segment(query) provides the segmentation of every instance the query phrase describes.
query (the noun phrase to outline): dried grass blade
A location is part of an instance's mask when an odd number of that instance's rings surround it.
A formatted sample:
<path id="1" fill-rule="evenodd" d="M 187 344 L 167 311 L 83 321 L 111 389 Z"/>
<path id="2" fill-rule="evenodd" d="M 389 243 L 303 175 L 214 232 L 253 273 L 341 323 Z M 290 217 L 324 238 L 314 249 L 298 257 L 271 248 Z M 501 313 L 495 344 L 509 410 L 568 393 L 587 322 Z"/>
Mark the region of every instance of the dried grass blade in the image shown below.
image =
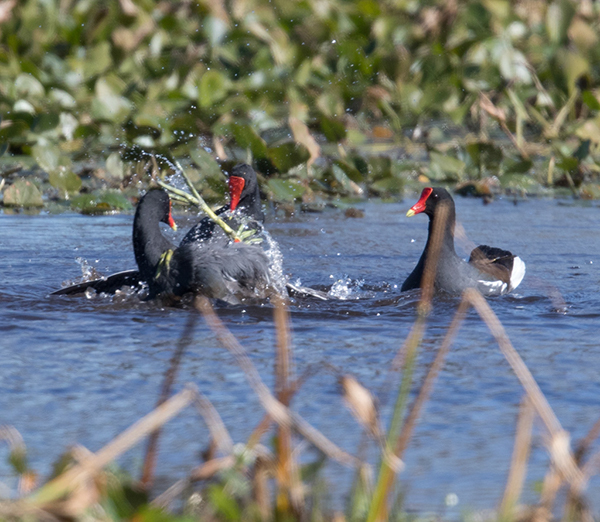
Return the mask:
<path id="1" fill-rule="evenodd" d="M 283 516 L 289 516 L 294 512 L 298 515 L 303 508 L 303 497 L 300 482 L 291 449 L 292 443 L 290 426 L 279 425 L 276 443 L 276 470 L 275 474 L 277 490 L 276 495 L 276 503 L 279 513 Z M 275 297 L 274 302 L 275 306 L 274 313 L 274 320 L 276 328 L 277 340 L 275 367 L 275 391 L 278 402 L 289 408 L 290 398 L 288 393 L 290 365 L 290 342 L 289 313 L 283 299 Z"/>
<path id="2" fill-rule="evenodd" d="M 433 222 L 429 252 L 425 265 L 421 283 L 421 298 L 419 303 L 417 319 L 407 339 L 394 360 L 393 367 L 399 359 L 404 361 L 404 369 L 388 433 L 387 442 L 389 448 L 396 447 L 403 421 L 406 405 L 412 382 L 412 375 L 416 361 L 416 357 L 425 329 L 425 322 L 431 308 L 431 302 L 435 287 L 435 279 L 443 238 L 450 209 L 448 204 L 442 204 L 437 207 L 436 218 Z M 385 453 L 382 457 L 379 474 L 368 515 L 367 522 L 383 521 L 387 519 L 387 500 L 395 479 L 394 472 L 391 465 L 391 459 L 385 457 Z"/>
<path id="3" fill-rule="evenodd" d="M 291 411 L 277 400 L 262 381 L 256 369 L 243 348 L 236 339 L 222 323 L 215 313 L 207 298 L 201 297 L 196 300 L 196 305 L 203 315 L 208 325 L 213 331 L 223 346 L 233 354 L 239 366 L 244 372 L 249 383 L 267 412 L 277 424 L 285 424 L 296 430 L 330 458 L 344 465 L 352 467 L 361 464 L 359 460 L 341 449 L 297 414 Z"/>
<path id="4" fill-rule="evenodd" d="M 458 308 L 439 349 L 434 360 L 431 365 L 426 377 L 407 417 L 397 442 L 396 451 L 396 455 L 400 458 L 402 458 L 411 438 L 414 427 L 419 417 L 421 409 L 429 398 L 436 378 L 444 363 L 445 357 L 448 352 L 456 334 L 460 328 L 470 304 L 464 297 L 460 303 Z"/>
<path id="5" fill-rule="evenodd" d="M 268 430 L 272 422 L 271 417 L 266 413 L 259 423 L 254 429 L 247 442 L 247 446 L 250 448 L 258 444 L 262 437 Z M 315 373 L 315 371 L 311 366 L 304 371 L 302 375 L 289 384 L 286 391 L 286 400 L 288 404 L 307 379 Z"/>
<path id="6" fill-rule="evenodd" d="M 600 435 L 600 419 L 598 419 L 583 439 L 579 443 L 575 451 L 575 456 L 578 464 L 581 464 L 583 458 L 588 451 L 591 445 Z"/>
<path id="7" fill-rule="evenodd" d="M 529 397 L 525 396 L 521 404 L 517 424 L 513 453 L 508 478 L 500 508 L 500 519 L 505 520 L 513 520 L 515 515 L 515 508 L 519 500 L 522 490 L 525 478 L 531 445 L 532 430 L 535 411 Z"/>
<path id="8" fill-rule="evenodd" d="M 191 344 L 194 328 L 197 321 L 197 315 L 190 312 L 184 330 L 178 342 L 163 380 L 161 393 L 157 402 L 156 408 L 165 402 L 171 393 L 181 361 L 187 347 Z M 156 455 L 160 433 L 159 429 L 151 434 L 148 441 L 142 474 L 141 483 L 147 490 L 151 487 L 153 480 L 153 476 L 156 460 Z"/>
<path id="9" fill-rule="evenodd" d="M 579 491 L 584 486 L 584 476 L 575 461 L 569 446 L 568 435 L 563 429 L 559 421 L 531 373 L 510 341 L 502 325 L 489 305 L 477 290 L 473 289 L 465 290 L 465 295 L 471 303 L 487 326 L 499 345 L 501 351 L 509 363 L 531 400 L 538 414 L 542 419 L 552 438 L 550 446 L 552 458 L 560 470 L 575 489 Z"/>
<path id="10" fill-rule="evenodd" d="M 210 401 L 205 395 L 198 391 L 194 401 L 197 409 L 203 418 L 210 432 L 212 438 L 215 443 L 224 453 L 228 454 L 232 452 L 234 446 L 233 441 L 229 433 L 218 412 Z"/>
<path id="11" fill-rule="evenodd" d="M 196 391 L 189 385 L 185 389 L 175 395 L 127 429 L 87 460 L 85 464 L 78 465 L 68 470 L 42 487 L 32 496 L 28 498 L 28 503 L 34 507 L 56 500 L 62 497 L 74 488 L 80 480 L 84 480 L 88 476 L 97 472 L 120 455 L 127 451 L 144 437 L 167 422 L 192 402 Z"/>

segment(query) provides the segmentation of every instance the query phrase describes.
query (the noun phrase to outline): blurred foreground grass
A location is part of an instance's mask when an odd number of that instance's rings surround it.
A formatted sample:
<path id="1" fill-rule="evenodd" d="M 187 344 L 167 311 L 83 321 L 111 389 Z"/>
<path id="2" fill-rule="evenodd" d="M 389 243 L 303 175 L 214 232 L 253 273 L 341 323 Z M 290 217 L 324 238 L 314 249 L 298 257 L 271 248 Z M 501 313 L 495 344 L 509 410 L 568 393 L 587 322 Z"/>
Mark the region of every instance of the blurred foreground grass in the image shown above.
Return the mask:
<path id="1" fill-rule="evenodd" d="M 600 433 L 599 420 L 573 451 L 569 437 L 485 299 L 475 290 L 466 290 L 453 319 L 422 382 L 412 382 L 417 353 L 425 334 L 433 277 L 423 289 L 414 327 L 392 362 L 388 381 L 397 391 L 396 405 L 386 434 L 382 425 L 376 398 L 351 375 L 339 375 L 340 388 L 344 401 L 362 429 L 379 449 L 378 471 L 361 457 L 344 451 L 289 407 L 295 394 L 301 392 L 308 373 L 293 378 L 289 317 L 285 302 L 274 302 L 274 319 L 277 329 L 274 391 L 268 390 L 244 348 L 225 327 L 206 298 L 196 298 L 185 329 L 173 352 L 156 408 L 94 454 L 78 445 L 56 463 L 54 475 L 44 483 L 27 463 L 25 444 L 13 427 L 0 427 L 0 437 L 11 446 L 10 463 L 19 479 L 18 490 L 0 500 L 0 519 L 14 521 L 95 521 L 120 520 L 149 521 L 307 521 L 374 521 L 431 519 L 432 514 L 406 513 L 394 481 L 402 475 L 404 454 L 409 451 L 412 432 L 432 391 L 439 371 L 468 310 L 473 307 L 489 329 L 524 390 L 507 481 L 500 504 L 486 514 L 486 520 L 543 522 L 553 520 L 560 512 L 564 521 L 594 521 L 585 491 L 590 479 L 598 470 L 598 453 L 589 455 L 591 446 Z M 186 350 L 193 341 L 193 329 L 199 317 L 198 311 L 243 372 L 265 411 L 247 441 L 235 444 L 217 412 L 202 391 L 190 383 L 175 395 L 171 394 L 179 367 L 185 363 Z M 204 421 L 210 442 L 199 465 L 192 465 L 187 476 L 154 497 L 153 478 L 161 426 L 189 406 L 194 406 Z M 536 505 L 522 505 L 520 499 L 525 483 L 535 417 L 540 419 L 550 463 Z M 352 489 L 336 505 L 346 505 L 342 512 L 333 510 L 321 472 L 328 460 L 344 465 L 354 477 Z M 148 441 L 141 478 L 137 480 L 115 470 L 111 462 L 147 437 Z M 268 446 L 263 442 L 268 436 L 272 442 Z M 169 448 L 163 447 L 162 452 L 168 456 Z"/>
<path id="2" fill-rule="evenodd" d="M 0 6 L 0 170 L 5 206 L 43 206 L 94 212 L 127 209 L 146 181 L 136 176 L 136 163 L 152 154 L 177 159 L 196 172 L 197 183 L 209 199 L 220 197 L 218 161 L 251 161 L 260 173 L 264 193 L 275 202 L 300 202 L 315 209 L 338 197 L 396 197 L 421 182 L 456 186 L 465 193 L 513 192 L 535 194 L 568 194 L 588 198 L 600 198 L 599 173 L 600 48 L 598 38 L 600 7 L 596 1 L 484 0 L 356 0 L 284 0 L 180 1 L 2 0 Z"/>

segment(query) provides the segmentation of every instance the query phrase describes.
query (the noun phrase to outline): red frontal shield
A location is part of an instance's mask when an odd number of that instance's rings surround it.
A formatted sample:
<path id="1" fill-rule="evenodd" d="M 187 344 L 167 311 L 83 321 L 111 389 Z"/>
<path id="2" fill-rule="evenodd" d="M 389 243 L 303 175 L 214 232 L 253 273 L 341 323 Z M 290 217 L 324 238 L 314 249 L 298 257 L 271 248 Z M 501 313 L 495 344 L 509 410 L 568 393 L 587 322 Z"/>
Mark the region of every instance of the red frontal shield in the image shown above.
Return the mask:
<path id="1" fill-rule="evenodd" d="M 230 192 L 230 206 L 231 210 L 235 210 L 238 206 L 245 183 L 244 178 L 236 176 L 230 176 L 228 181 Z"/>
<path id="2" fill-rule="evenodd" d="M 428 187 L 423 190 L 419 199 L 410 209 L 407 214 L 409 217 L 416 214 L 420 213 L 424 211 L 426 207 L 426 201 L 433 191 L 433 188 Z"/>
<path id="3" fill-rule="evenodd" d="M 169 209 L 168 220 L 168 224 L 173 230 L 177 230 L 177 226 L 172 216 L 172 203 L 173 202 L 169 201 Z"/>

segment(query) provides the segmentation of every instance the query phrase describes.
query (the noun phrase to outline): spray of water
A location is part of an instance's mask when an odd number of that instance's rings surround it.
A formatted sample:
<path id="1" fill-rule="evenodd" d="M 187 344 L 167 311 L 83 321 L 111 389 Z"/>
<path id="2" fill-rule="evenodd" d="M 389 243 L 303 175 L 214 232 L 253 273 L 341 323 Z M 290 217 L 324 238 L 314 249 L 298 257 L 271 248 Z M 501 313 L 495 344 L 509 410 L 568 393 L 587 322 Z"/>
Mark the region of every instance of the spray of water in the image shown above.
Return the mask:
<path id="1" fill-rule="evenodd" d="M 354 295 L 359 291 L 364 283 L 364 280 L 353 280 L 346 276 L 343 276 L 335 281 L 328 293 L 328 296 L 336 299 L 345 300 L 357 298 L 359 297 Z"/>

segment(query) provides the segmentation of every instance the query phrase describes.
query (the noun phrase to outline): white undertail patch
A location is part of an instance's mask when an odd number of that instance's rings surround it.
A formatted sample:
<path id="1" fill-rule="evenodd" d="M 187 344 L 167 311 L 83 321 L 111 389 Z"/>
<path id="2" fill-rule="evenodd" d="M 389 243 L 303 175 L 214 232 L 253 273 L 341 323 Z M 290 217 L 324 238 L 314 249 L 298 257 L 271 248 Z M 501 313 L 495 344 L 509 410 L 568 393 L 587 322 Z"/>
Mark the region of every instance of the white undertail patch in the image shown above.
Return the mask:
<path id="1" fill-rule="evenodd" d="M 513 268 L 511 272 L 509 289 L 507 290 L 510 291 L 516 289 L 521 282 L 524 277 L 526 270 L 526 266 L 524 262 L 516 255 L 513 260 Z"/>

